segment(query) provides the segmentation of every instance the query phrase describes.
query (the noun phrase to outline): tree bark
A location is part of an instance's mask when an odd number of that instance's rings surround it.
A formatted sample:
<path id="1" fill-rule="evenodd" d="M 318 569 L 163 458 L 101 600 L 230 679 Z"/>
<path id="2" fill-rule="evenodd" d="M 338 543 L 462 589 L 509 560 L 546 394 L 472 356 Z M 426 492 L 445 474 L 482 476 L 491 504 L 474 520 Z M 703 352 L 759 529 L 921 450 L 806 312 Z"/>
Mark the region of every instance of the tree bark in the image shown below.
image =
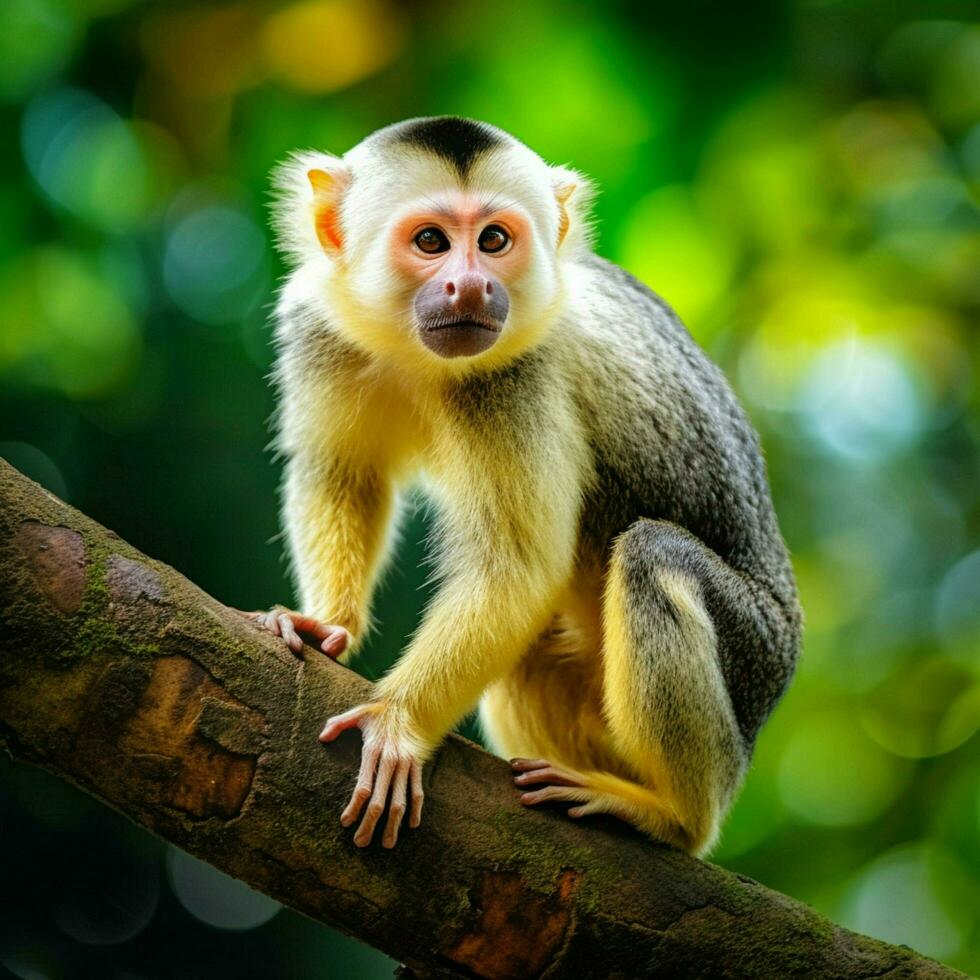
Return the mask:
<path id="1" fill-rule="evenodd" d="M 739 875 L 654 844 L 610 818 L 574 823 L 558 812 L 527 811 L 518 804 L 507 763 L 452 735 L 427 768 L 423 827 L 403 833 L 395 850 L 356 848 L 338 818 L 352 788 L 359 757 L 358 737 L 350 733 L 326 748 L 316 738 L 325 717 L 368 698 L 370 684 L 311 648 L 298 657 L 168 567 L 144 555 L 0 461 L 0 739 L 14 756 L 52 770 L 159 835 L 296 910 L 368 943 L 407 964 L 407 974 L 425 977 L 952 977 L 961 975 L 904 947 L 893 947 L 834 925 L 804 905 Z"/>

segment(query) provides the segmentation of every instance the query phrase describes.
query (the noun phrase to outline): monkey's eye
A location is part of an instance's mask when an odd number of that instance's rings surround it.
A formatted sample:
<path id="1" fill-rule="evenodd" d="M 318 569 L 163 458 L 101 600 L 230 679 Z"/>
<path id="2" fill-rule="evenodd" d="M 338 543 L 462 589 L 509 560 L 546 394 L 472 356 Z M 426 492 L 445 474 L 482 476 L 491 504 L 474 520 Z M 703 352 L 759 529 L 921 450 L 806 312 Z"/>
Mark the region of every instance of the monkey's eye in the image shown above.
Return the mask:
<path id="1" fill-rule="evenodd" d="M 510 242 L 510 237 L 506 231 L 501 227 L 497 225 L 488 225 L 481 233 L 478 240 L 479 249 L 486 253 L 497 253 L 503 251 Z"/>
<path id="2" fill-rule="evenodd" d="M 427 254 L 436 254 L 444 252 L 450 248 L 450 244 L 444 233 L 437 228 L 433 227 L 423 229 L 414 238 L 415 245 L 423 252 Z"/>

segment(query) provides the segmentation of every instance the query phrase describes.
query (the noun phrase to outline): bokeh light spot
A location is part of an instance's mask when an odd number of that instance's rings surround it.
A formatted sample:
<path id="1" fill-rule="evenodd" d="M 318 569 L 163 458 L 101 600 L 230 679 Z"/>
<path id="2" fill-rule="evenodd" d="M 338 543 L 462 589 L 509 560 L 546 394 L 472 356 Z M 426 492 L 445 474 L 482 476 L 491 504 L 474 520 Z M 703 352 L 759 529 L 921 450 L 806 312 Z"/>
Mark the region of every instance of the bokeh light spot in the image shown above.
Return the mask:
<path id="1" fill-rule="evenodd" d="M 898 103 L 876 100 L 859 104 L 844 115 L 830 133 L 829 145 L 839 177 L 850 181 L 854 190 L 874 201 L 884 194 L 888 194 L 893 186 L 939 175 L 944 172 L 944 146 L 941 138 L 927 116 L 912 103 Z"/>
<path id="2" fill-rule="evenodd" d="M 239 321 L 253 310 L 266 294 L 269 285 L 264 266 L 266 244 L 264 236 L 254 221 L 230 205 L 213 203 L 196 208 L 180 218 L 168 237 L 164 262 L 164 279 L 167 290 L 174 302 L 190 316 L 206 324 L 226 324 Z"/>
<path id="3" fill-rule="evenodd" d="M 799 408 L 805 415 L 807 427 L 830 452 L 855 460 L 880 460 L 902 449 L 916 438 L 925 425 L 925 414 L 920 391 L 902 360 L 891 353 L 852 338 L 847 343 L 834 345 L 822 353 L 813 365 L 808 379 L 799 395 Z"/>
<path id="4" fill-rule="evenodd" d="M 860 714 L 865 731 L 880 745 L 897 756 L 919 758 L 944 754 L 961 745 L 980 727 L 980 708 L 976 702 L 980 687 L 968 666 L 947 658 L 936 656 L 915 661 L 896 671 L 869 697 Z"/>
<path id="5" fill-rule="evenodd" d="M 62 975 L 61 971 L 55 964 L 50 951 L 39 946 L 31 947 L 26 946 L 7 950 L 0 954 L 0 963 L 17 980 L 58 980 Z"/>
<path id="6" fill-rule="evenodd" d="M 780 253 L 791 256 L 799 266 L 806 269 L 804 251 L 825 217 L 826 187 L 821 177 L 821 162 L 812 139 L 808 137 L 808 125 L 815 117 L 814 107 L 798 92 L 787 87 L 768 91 L 750 101 L 736 106 L 706 148 L 704 173 L 698 182 L 700 195 L 713 227 L 721 226 L 747 244 L 759 245 L 768 251 L 770 260 Z"/>
<path id="7" fill-rule="evenodd" d="M 908 945 L 927 955 L 939 958 L 948 958 L 959 952 L 970 924 L 971 910 L 959 900 L 950 900 L 954 894 L 968 895 L 972 888 L 963 868 L 946 852 L 928 843 L 901 846 L 874 861 L 857 879 L 845 904 L 842 924 L 888 942 Z"/>
<path id="8" fill-rule="evenodd" d="M 626 222 L 619 254 L 622 264 L 666 299 L 678 312 L 696 334 L 703 337 L 700 327 L 706 314 L 718 299 L 727 284 L 733 268 L 734 256 L 730 243 L 719 232 L 717 226 L 701 214 L 690 188 L 682 185 L 671 185 L 648 194 L 633 207 Z"/>
<path id="9" fill-rule="evenodd" d="M 880 815 L 891 805 L 906 784 L 910 772 L 908 764 L 884 751 L 866 737 L 854 718 L 841 711 L 827 710 L 800 720 L 789 735 L 780 761 L 778 783 L 783 802 L 797 817 L 808 823 L 838 827 L 864 824 Z"/>
<path id="10" fill-rule="evenodd" d="M 548 160 L 570 161 L 600 183 L 604 190 L 628 177 L 642 147 L 664 132 L 679 107 L 679 96 L 667 69 L 667 59 L 651 58 L 648 47 L 634 60 L 624 39 L 611 32 L 602 18 L 581 10 L 585 31 L 554 31 L 546 5 L 484 3 L 463 30 L 458 18 L 444 18 L 440 43 L 450 49 L 460 68 L 446 88 L 448 109 L 508 127 Z M 494 33 L 505 33 L 509 38 L 507 46 L 494 45 L 489 59 L 493 71 L 471 70 L 469 44 L 484 45 L 484 21 L 495 23 Z M 560 93 L 560 98 L 542 97 L 529 98 L 529 93 Z M 547 36 L 550 43 L 542 45 L 540 39 Z"/>
<path id="11" fill-rule="evenodd" d="M 387 4 L 376 2 L 352 2 L 348 0 L 311 0 L 288 5 L 271 16 L 262 30 L 262 48 L 267 67 L 288 85 L 311 92 L 329 92 L 345 87 L 377 71 L 393 60 L 403 43 L 403 32 L 397 12 Z"/>
<path id="12" fill-rule="evenodd" d="M 21 137 L 24 156 L 31 173 L 45 193 L 57 204 L 96 227 L 116 231 L 130 228 L 143 218 L 154 203 L 153 182 L 142 147 L 132 128 L 101 100 L 80 89 L 62 88 L 37 96 L 26 108 L 22 122 Z"/>
<path id="13" fill-rule="evenodd" d="M 944 576 L 937 590 L 935 610 L 936 624 L 944 640 L 952 646 L 971 648 L 980 664 L 980 548 L 959 560 Z"/>
<path id="14" fill-rule="evenodd" d="M 138 364 L 141 345 L 139 328 L 122 297 L 91 258 L 62 248 L 46 247 L 29 254 L 22 260 L 0 270 L 0 290 L 7 300 L 0 307 L 0 369 L 18 364 L 22 376 L 39 385 L 59 390 L 73 397 L 86 398 L 104 395 L 122 386 Z"/>
<path id="15" fill-rule="evenodd" d="M 64 5 L 53 0 L 9 0 L 0 5 L 0 99 L 13 99 L 22 97 L 63 67 L 69 58 L 80 34 L 79 26 Z"/>
<path id="16" fill-rule="evenodd" d="M 142 22 L 141 41 L 146 62 L 178 92 L 193 100 L 204 102 L 226 97 L 259 80 L 257 65 L 257 35 L 262 15 L 261 5 L 237 2 L 214 3 L 161 4 L 152 6 L 151 13 Z"/>
<path id="17" fill-rule="evenodd" d="M 167 852 L 167 868 L 169 880 L 176 896 L 189 913 L 212 927 L 230 930 L 248 930 L 263 925 L 274 917 L 282 907 L 278 902 L 253 890 L 241 882 L 176 848 L 170 847 Z"/>
<path id="18" fill-rule="evenodd" d="M 866 574 L 853 574 L 847 566 L 825 560 L 816 560 L 815 556 L 796 555 L 794 559 L 794 566 L 803 607 L 808 611 L 808 631 L 811 635 L 834 631 L 860 614 L 869 598 L 876 591 L 874 579 Z"/>
<path id="19" fill-rule="evenodd" d="M 768 271 L 767 290 L 774 295 L 765 308 L 760 322 L 748 338 L 738 364 L 740 388 L 756 404 L 774 411 L 799 411 L 800 391 L 806 386 L 815 365 L 827 348 L 835 347 L 846 350 L 848 345 L 857 344 L 861 327 L 873 315 L 850 280 L 850 275 L 833 262 L 822 268 L 817 259 L 802 255 L 796 261 L 776 262 Z"/>

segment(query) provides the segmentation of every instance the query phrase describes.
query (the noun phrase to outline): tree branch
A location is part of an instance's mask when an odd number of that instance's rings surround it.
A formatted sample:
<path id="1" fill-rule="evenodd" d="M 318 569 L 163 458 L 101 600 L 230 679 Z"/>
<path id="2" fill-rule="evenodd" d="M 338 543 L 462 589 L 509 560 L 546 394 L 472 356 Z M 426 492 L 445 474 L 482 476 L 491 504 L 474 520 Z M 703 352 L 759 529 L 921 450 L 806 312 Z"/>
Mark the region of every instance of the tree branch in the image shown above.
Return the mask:
<path id="1" fill-rule="evenodd" d="M 163 564 L 153 561 L 0 461 L 0 737 L 13 755 L 45 767 L 101 799 L 143 826 L 267 894 L 408 964 L 417 976 L 514 977 L 764 976 L 769 977 L 951 977 L 960 975 L 905 948 L 894 947 L 838 928 L 807 907 L 741 876 L 651 843 L 609 818 L 577 824 L 559 813 L 530 812 L 519 806 L 507 764 L 458 737 L 450 737 L 428 768 L 423 826 L 403 834 L 395 851 L 356 848 L 338 818 L 352 787 L 360 752 L 355 735 L 324 748 L 315 739 L 326 716 L 367 699 L 369 683 L 310 648 L 299 658 Z"/>

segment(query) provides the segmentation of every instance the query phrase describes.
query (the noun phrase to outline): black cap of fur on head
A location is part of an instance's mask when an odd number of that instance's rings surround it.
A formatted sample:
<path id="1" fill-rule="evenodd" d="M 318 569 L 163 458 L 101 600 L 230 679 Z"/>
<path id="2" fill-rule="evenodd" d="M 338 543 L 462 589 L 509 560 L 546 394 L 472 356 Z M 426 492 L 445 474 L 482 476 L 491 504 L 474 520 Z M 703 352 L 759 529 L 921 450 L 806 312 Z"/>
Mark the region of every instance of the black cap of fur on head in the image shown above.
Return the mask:
<path id="1" fill-rule="evenodd" d="M 454 116 L 442 116 L 408 120 L 389 128 L 390 136 L 396 142 L 416 147 L 437 156 L 452 164 L 463 179 L 480 156 L 504 143 L 504 134 L 484 123 Z"/>

